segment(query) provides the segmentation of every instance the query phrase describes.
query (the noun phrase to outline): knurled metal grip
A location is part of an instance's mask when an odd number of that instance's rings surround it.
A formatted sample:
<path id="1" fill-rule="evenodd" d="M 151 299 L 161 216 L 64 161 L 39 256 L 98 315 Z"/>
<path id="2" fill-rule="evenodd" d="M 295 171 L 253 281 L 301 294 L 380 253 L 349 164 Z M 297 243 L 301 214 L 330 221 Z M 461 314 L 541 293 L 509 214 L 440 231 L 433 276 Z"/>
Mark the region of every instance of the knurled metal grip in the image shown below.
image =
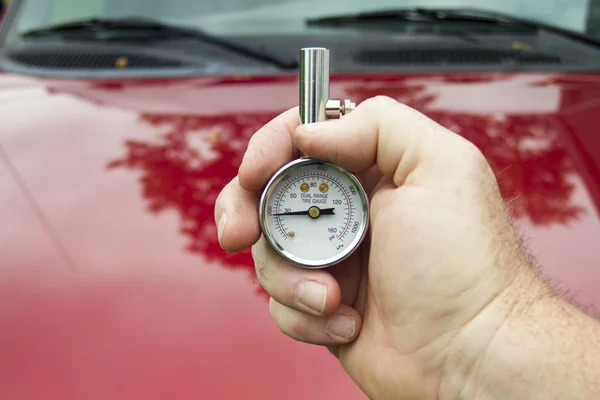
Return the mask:
<path id="1" fill-rule="evenodd" d="M 325 48 L 313 47 L 300 49 L 300 96 L 299 103 L 301 123 L 305 124 L 324 121 L 328 119 L 334 119 L 346 114 L 355 108 L 355 103 L 348 99 L 343 101 L 335 99 L 329 99 L 329 79 L 330 73 L 329 54 L 329 50 Z"/>

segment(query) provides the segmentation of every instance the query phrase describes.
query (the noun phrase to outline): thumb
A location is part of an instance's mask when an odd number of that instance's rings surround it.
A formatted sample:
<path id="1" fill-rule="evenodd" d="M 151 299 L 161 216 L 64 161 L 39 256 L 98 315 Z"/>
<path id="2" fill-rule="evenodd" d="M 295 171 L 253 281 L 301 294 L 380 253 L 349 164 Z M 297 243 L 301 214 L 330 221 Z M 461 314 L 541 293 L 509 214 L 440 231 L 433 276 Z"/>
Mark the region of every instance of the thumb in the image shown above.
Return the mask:
<path id="1" fill-rule="evenodd" d="M 458 167 L 464 163 L 466 155 L 472 154 L 483 158 L 474 145 L 415 110 L 387 97 L 379 96 L 364 101 L 351 113 L 341 119 L 302 125 L 296 129 L 293 136 L 296 146 L 307 156 L 332 162 L 352 172 L 360 173 L 375 165 L 382 175 L 392 177 L 395 184 L 399 186 L 405 183 L 409 175 L 422 165 L 427 163 L 427 168 L 423 168 L 424 172 L 457 172 L 452 167 Z"/>

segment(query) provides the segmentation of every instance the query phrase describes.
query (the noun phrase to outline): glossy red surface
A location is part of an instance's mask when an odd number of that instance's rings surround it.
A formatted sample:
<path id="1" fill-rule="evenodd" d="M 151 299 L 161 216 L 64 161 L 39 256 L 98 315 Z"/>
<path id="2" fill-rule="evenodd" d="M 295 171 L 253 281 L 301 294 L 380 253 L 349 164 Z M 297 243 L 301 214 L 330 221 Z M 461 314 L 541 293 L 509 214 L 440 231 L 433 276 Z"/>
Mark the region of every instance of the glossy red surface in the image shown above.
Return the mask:
<path id="1" fill-rule="evenodd" d="M 340 399 L 365 398 L 324 349 L 297 343 L 281 335 L 268 316 L 267 299 L 256 284 L 250 254 L 225 254 L 218 246 L 213 218 L 213 203 L 222 186 L 235 176 L 249 137 L 274 115 L 297 104 L 297 82 L 294 77 L 125 81 L 53 81 L 0 74 L 0 385 L 3 399 L 146 399 L 161 398 Z M 482 149 L 497 172 L 503 192 L 546 275 L 581 304 L 599 307 L 600 169 L 600 75 L 473 74 L 455 75 L 336 76 L 332 80 L 332 94 L 360 100 L 382 93 L 414 106 L 472 141 Z"/>

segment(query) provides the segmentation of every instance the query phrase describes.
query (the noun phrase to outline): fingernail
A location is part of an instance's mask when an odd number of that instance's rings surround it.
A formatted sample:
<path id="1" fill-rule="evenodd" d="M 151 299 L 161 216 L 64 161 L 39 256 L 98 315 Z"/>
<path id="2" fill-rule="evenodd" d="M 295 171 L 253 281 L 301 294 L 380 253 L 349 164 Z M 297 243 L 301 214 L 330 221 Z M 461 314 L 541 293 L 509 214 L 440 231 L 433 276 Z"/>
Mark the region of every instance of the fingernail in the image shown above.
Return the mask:
<path id="1" fill-rule="evenodd" d="M 344 339 L 349 339 L 353 337 L 355 332 L 355 319 L 350 316 L 337 314 L 330 317 L 327 326 L 328 331 L 334 335 L 338 336 Z"/>
<path id="2" fill-rule="evenodd" d="M 296 290 L 296 296 L 298 301 L 313 310 L 319 313 L 323 313 L 325 307 L 326 301 L 327 290 L 326 286 L 313 281 L 304 281 L 299 284 Z"/>
<path id="3" fill-rule="evenodd" d="M 219 219 L 218 226 L 218 240 L 220 244 L 222 243 L 222 239 L 224 231 L 227 221 L 227 216 L 225 212 L 223 212 L 220 217 Z"/>

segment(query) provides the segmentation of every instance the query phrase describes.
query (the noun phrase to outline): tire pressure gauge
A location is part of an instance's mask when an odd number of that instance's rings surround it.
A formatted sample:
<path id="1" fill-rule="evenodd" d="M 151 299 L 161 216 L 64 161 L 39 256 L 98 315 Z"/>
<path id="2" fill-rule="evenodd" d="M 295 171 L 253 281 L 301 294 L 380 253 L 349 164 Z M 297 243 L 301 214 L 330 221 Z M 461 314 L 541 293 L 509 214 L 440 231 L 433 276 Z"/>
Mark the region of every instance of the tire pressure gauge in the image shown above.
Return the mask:
<path id="1" fill-rule="evenodd" d="M 360 181 L 355 175 L 330 162 L 304 157 L 284 165 L 269 181 L 262 195 L 259 208 L 261 228 L 267 241 L 281 257 L 301 267 L 308 268 L 323 268 L 339 263 L 355 251 L 366 235 L 369 219 L 368 198 Z M 306 48 L 301 50 L 300 87 L 300 115 L 302 124 L 340 117 L 353 110 L 354 104 L 348 98 L 344 101 L 329 99 L 329 50 L 322 48 Z"/>

